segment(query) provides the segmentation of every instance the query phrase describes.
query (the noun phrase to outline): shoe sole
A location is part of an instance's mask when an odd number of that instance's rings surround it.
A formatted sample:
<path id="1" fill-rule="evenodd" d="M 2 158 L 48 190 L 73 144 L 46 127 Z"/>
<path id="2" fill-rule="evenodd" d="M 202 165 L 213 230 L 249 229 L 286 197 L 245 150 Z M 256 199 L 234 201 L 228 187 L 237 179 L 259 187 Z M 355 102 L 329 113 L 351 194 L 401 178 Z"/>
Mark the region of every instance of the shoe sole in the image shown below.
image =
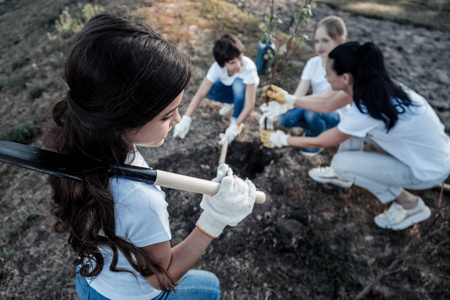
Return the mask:
<path id="1" fill-rule="evenodd" d="M 231 108 L 223 110 L 222 111 L 222 107 L 219 111 L 219 114 L 223 116 L 226 116 L 231 113 L 234 108 L 235 107 L 231 107 Z"/>
<path id="2" fill-rule="evenodd" d="M 309 174 L 310 177 L 317 182 L 322 183 L 334 184 L 335 185 L 344 188 L 350 188 L 353 184 L 350 182 L 345 182 L 341 180 L 332 178 L 327 178 L 319 177 Z"/>
<path id="3" fill-rule="evenodd" d="M 425 206 L 422 211 L 407 218 L 403 221 L 397 224 L 391 226 L 387 224 L 381 223 L 380 224 L 376 218 L 374 220 L 377 226 L 384 229 L 401 230 L 405 229 L 413 225 L 414 224 L 419 223 L 426 220 L 431 216 L 431 212 L 428 206 Z"/>
<path id="4" fill-rule="evenodd" d="M 319 150 L 321 151 L 315 152 L 306 152 L 300 151 L 301 154 L 308 157 L 312 157 L 317 155 L 322 152 L 323 149 Z"/>

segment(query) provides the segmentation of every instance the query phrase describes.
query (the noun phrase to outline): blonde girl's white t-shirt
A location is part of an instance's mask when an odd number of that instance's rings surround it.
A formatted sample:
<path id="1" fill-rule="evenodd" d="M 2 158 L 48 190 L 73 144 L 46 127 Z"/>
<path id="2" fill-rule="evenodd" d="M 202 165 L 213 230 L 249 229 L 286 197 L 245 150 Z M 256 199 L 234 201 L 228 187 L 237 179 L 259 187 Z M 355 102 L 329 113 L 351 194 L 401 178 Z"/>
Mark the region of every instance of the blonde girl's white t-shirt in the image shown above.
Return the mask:
<path id="1" fill-rule="evenodd" d="M 301 80 L 308 80 L 311 82 L 312 94 L 320 94 L 324 92 L 330 85 L 325 77 L 326 73 L 326 70 L 323 64 L 322 58 L 320 56 L 316 56 L 308 60 L 302 72 Z"/>
<path id="2" fill-rule="evenodd" d="M 249 58 L 243 55 L 243 65 L 242 70 L 238 73 L 229 76 L 226 67 L 220 67 L 218 63 L 214 62 L 210 67 L 206 75 L 206 77 L 209 81 L 213 83 L 219 80 L 226 86 L 231 86 L 236 78 L 242 78 L 244 85 L 254 84 L 258 86 L 260 81 L 255 63 Z"/>
<path id="3" fill-rule="evenodd" d="M 325 76 L 326 74 L 326 70 L 323 64 L 323 60 L 320 56 L 316 56 L 310 59 L 309 59 L 304 68 L 301 76 L 301 80 L 308 80 L 311 82 L 312 94 L 320 94 L 324 92 L 330 85 Z M 342 118 L 342 114 L 349 109 L 350 105 L 346 105 L 346 106 L 339 108 L 335 110 L 339 115 L 340 118 Z M 344 93 L 342 90 L 337 93 Z"/>
<path id="4" fill-rule="evenodd" d="M 147 184 L 122 178 L 113 177 L 110 181 L 110 190 L 114 199 L 115 221 L 116 235 L 120 236 L 138 247 L 142 247 L 170 240 L 171 236 L 167 206 L 165 199 L 165 193 L 157 186 Z M 117 268 L 124 268 L 132 271 L 135 275 L 125 272 L 111 272 L 109 269 L 112 258 L 112 252 L 109 248 L 105 247 L 101 249 L 104 259 L 104 267 L 100 274 L 94 278 L 87 278 L 88 283 L 98 292 L 107 298 L 121 300 L 146 300 L 151 299 L 159 295 L 162 292 L 153 288 L 139 273 L 132 269 L 125 257 L 119 251 L 119 257 Z M 136 150 L 136 156 L 131 165 L 149 168 L 141 154 Z M 128 164 L 132 157 L 130 154 L 127 159 Z"/>
<path id="5" fill-rule="evenodd" d="M 415 105 L 405 108 L 405 112 L 399 115 L 399 119 L 393 128 L 387 134 L 384 122 L 380 120 L 372 118 L 369 114 L 365 114 L 360 112 L 354 103 L 344 115 L 337 127 L 342 132 L 346 134 L 362 138 L 367 137 L 371 139 L 392 156 L 404 163 L 410 167 L 414 176 L 419 180 L 428 181 L 438 180 L 444 176 L 448 176 L 450 169 L 450 140 L 444 131 L 444 126 L 432 108 L 424 98 L 415 92 L 400 84 Z"/>

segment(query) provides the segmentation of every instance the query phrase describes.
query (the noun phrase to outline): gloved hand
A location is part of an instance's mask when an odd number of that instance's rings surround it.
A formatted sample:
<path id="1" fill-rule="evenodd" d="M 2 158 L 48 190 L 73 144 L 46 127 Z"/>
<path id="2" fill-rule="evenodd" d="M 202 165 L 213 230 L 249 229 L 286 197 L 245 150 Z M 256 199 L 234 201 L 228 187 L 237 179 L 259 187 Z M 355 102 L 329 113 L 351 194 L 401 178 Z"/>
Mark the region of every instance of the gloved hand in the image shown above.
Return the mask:
<path id="1" fill-rule="evenodd" d="M 226 142 L 231 143 L 235 138 L 235 137 L 241 133 L 242 129 L 244 126 L 245 125 L 241 124 L 238 126 L 234 123 L 233 123 L 226 129 L 225 133 L 220 133 L 219 137 L 220 139 L 218 143 L 218 144 L 222 145 Z"/>
<path id="2" fill-rule="evenodd" d="M 196 225 L 205 233 L 215 238 L 221 234 L 224 228 L 228 225 L 234 227 L 252 212 L 255 200 L 256 188 L 250 180 L 246 179 L 245 181 L 233 175 L 231 168 L 226 164 L 221 164 L 218 169 L 217 176 L 211 181 L 221 182 L 218 193 L 214 196 L 204 195 L 200 205 L 203 211 Z"/>
<path id="3" fill-rule="evenodd" d="M 273 130 L 273 123 L 272 119 L 266 117 L 266 115 L 262 115 L 260 119 L 259 120 L 259 124 L 260 128 L 266 129 L 269 130 Z"/>
<path id="4" fill-rule="evenodd" d="M 192 120 L 191 118 L 185 115 L 184 114 L 181 120 L 178 124 L 174 126 L 174 132 L 173 136 L 176 137 L 178 136 L 179 137 L 183 140 L 189 131 Z"/>
<path id="5" fill-rule="evenodd" d="M 260 109 L 263 113 L 263 116 L 268 118 L 269 119 L 273 122 L 277 121 L 279 115 L 281 115 L 285 113 L 290 109 L 288 105 L 286 104 L 280 104 L 275 101 L 273 101 L 266 104 L 261 105 Z"/>
<path id="6" fill-rule="evenodd" d="M 287 104 L 291 106 L 291 108 L 293 107 L 297 97 L 293 95 L 290 95 L 288 92 L 281 88 L 277 86 L 273 85 L 268 85 L 263 87 L 263 93 L 269 100 L 270 101 L 276 101 L 281 104 Z"/>
<path id="7" fill-rule="evenodd" d="M 264 146 L 269 148 L 278 147 L 280 148 L 288 145 L 287 139 L 291 136 L 287 134 L 280 130 L 275 131 L 263 130 L 260 129 L 260 138 L 264 145 Z"/>

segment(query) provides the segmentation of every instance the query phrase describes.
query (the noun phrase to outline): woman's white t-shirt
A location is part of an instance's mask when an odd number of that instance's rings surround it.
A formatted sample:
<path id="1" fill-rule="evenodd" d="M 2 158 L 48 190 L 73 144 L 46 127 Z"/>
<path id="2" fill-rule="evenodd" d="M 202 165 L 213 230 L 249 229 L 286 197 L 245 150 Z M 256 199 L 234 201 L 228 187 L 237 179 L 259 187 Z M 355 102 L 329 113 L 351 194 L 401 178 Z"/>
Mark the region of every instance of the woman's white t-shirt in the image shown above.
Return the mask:
<path id="1" fill-rule="evenodd" d="M 405 107 L 405 112 L 399 115 L 399 119 L 393 128 L 388 132 L 386 132 L 385 124 L 380 120 L 372 118 L 369 114 L 361 113 L 353 102 L 350 109 L 346 112 L 338 125 L 338 129 L 342 132 L 346 134 L 362 138 L 367 137 L 371 139 L 392 156 L 409 166 L 417 179 L 425 181 L 438 179 L 450 172 L 450 140 L 444 131 L 444 126 L 432 108 L 424 98 L 415 92 L 400 84 L 413 102 L 415 106 Z"/>
<path id="2" fill-rule="evenodd" d="M 125 239 L 138 247 L 142 247 L 170 240 L 171 236 L 167 206 L 165 199 L 165 193 L 157 186 L 121 178 L 114 177 L 110 181 L 110 188 L 114 201 L 116 235 Z M 106 247 L 101 249 L 104 260 L 104 267 L 100 274 L 94 278 L 87 278 L 88 282 L 96 291 L 108 298 L 122 300 L 128 299 L 135 300 L 146 300 L 151 299 L 159 295 L 162 292 L 153 288 L 140 274 L 133 270 L 124 256 L 119 251 L 119 257 L 117 268 L 124 268 L 132 271 L 135 275 L 125 272 L 111 272 L 109 269 L 112 257 L 112 251 Z M 135 158 L 131 165 L 149 168 L 141 154 L 135 150 Z M 132 158 L 131 153 L 126 160 L 128 164 Z"/>
<path id="3" fill-rule="evenodd" d="M 213 83 L 219 80 L 226 86 L 231 86 L 236 78 L 242 78 L 244 85 L 254 84 L 258 86 L 260 81 L 255 63 L 249 58 L 243 55 L 243 66 L 241 71 L 230 76 L 228 74 L 227 67 L 220 67 L 218 63 L 214 62 L 210 67 L 206 75 L 206 77 L 209 81 Z"/>

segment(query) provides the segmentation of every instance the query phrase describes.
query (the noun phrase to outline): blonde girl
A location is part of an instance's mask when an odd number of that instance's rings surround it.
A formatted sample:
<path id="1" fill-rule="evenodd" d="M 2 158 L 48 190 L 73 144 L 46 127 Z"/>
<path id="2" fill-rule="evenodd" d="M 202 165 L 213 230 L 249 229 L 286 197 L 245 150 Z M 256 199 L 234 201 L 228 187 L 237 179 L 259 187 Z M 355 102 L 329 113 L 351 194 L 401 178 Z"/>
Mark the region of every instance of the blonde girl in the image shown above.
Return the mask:
<path id="1" fill-rule="evenodd" d="M 300 82 L 294 94 L 297 98 L 294 105 L 276 106 L 270 102 L 268 106 L 264 105 L 260 108 L 270 120 L 278 121 L 280 125 L 288 128 L 295 127 L 300 127 L 305 129 L 304 136 L 317 136 L 324 131 L 337 125 L 340 118 L 340 113 L 339 108 L 344 106 L 350 102 L 349 97 L 344 93 L 333 91 L 325 77 L 326 72 L 324 65 L 324 60 L 335 47 L 345 42 L 347 38 L 347 30 L 343 19 L 336 16 L 329 16 L 319 21 L 314 32 L 314 44 L 317 55 L 309 60 L 305 66 L 302 73 Z M 313 156 L 319 153 L 323 149 L 306 148 L 302 148 L 301 153 L 307 156 Z M 312 95 L 306 96 L 310 88 L 312 89 Z"/>

